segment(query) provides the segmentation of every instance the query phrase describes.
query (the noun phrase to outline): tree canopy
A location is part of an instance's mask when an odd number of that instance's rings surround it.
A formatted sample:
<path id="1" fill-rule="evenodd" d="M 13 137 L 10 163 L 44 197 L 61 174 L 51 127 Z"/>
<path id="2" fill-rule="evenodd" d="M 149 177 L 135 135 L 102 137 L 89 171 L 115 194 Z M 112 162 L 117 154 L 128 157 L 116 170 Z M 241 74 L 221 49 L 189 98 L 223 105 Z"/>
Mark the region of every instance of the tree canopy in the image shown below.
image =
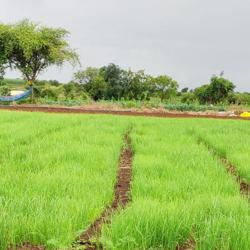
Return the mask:
<path id="1" fill-rule="evenodd" d="M 229 93 L 233 91 L 235 87 L 233 83 L 230 81 L 222 77 L 214 76 L 211 79 L 210 84 L 203 85 L 200 87 L 195 89 L 195 92 L 194 92 L 198 99 L 200 103 L 208 103 L 215 104 L 223 101 L 228 97 Z"/>
<path id="2" fill-rule="evenodd" d="M 126 70 L 121 68 L 117 65 L 112 63 L 104 67 L 99 68 L 95 68 L 89 67 L 84 70 L 80 70 L 74 74 L 74 79 L 78 84 L 82 84 L 86 90 L 94 100 L 105 99 L 113 99 L 117 100 L 123 98 L 129 100 L 143 100 L 148 99 L 151 97 L 159 97 L 163 100 L 164 99 L 168 99 L 172 96 L 176 95 L 178 86 L 177 82 L 170 77 L 165 75 L 155 77 L 145 74 L 144 70 L 141 70 L 134 72 L 131 70 Z"/>
<path id="3" fill-rule="evenodd" d="M 22 74 L 26 80 L 34 82 L 39 74 L 50 66 L 53 65 L 61 66 L 65 61 L 74 64 L 78 62 L 78 56 L 75 51 L 70 48 L 69 43 L 66 38 L 70 33 L 64 29 L 58 28 L 52 28 L 39 25 L 28 20 L 24 20 L 15 24 L 7 24 L 9 25 L 1 24 L 0 27 L 0 73 L 3 72 L 6 67 L 10 67 L 13 69 L 18 69 Z"/>
<path id="4" fill-rule="evenodd" d="M 153 78 L 153 82 L 156 92 L 158 92 L 158 96 L 162 99 L 160 100 L 168 99 L 172 96 L 176 94 L 178 87 L 178 83 L 170 77 L 165 75 L 160 75 L 160 76 Z"/>

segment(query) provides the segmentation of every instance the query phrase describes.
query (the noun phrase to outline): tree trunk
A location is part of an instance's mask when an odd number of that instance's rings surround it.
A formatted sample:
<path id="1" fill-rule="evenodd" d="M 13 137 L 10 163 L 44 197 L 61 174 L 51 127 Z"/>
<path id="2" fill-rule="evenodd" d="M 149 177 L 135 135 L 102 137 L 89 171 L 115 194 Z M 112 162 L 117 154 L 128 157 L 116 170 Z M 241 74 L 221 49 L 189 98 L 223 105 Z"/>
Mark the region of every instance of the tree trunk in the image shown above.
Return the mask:
<path id="1" fill-rule="evenodd" d="M 34 93 L 33 84 L 31 87 L 31 101 L 33 105 L 34 103 Z"/>
<path id="2" fill-rule="evenodd" d="M 33 82 L 32 80 L 29 80 L 29 85 L 31 89 L 31 103 L 34 104 L 34 95 Z"/>

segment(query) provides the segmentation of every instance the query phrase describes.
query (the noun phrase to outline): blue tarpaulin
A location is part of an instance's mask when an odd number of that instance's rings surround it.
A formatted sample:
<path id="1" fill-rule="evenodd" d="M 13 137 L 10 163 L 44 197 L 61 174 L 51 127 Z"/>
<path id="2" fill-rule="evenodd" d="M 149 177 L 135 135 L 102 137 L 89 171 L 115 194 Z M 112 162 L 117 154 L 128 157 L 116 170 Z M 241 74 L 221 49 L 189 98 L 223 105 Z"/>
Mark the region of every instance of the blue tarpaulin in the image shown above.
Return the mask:
<path id="1" fill-rule="evenodd" d="M 3 96 L 1 97 L 0 95 L 0 101 L 5 102 L 11 102 L 20 100 L 24 99 L 29 96 L 32 92 L 32 87 L 30 87 L 29 90 L 26 91 L 20 94 L 13 96 Z"/>

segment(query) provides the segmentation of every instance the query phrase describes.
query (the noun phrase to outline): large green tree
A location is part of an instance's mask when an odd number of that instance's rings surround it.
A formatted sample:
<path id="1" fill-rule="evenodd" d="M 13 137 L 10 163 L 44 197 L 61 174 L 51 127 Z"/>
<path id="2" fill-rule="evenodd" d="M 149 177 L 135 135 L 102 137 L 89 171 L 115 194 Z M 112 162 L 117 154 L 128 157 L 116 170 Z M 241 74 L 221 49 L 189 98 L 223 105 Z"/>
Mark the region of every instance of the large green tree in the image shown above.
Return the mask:
<path id="1" fill-rule="evenodd" d="M 4 24 L 0 24 L 0 81 L 2 80 L 5 72 L 5 69 L 9 66 L 8 61 L 8 50 L 9 52 L 8 46 L 9 34 L 8 32 L 10 27 L 9 26 Z"/>
<path id="2" fill-rule="evenodd" d="M 107 83 L 104 79 L 103 74 L 100 73 L 100 69 L 92 67 L 88 67 L 84 70 L 81 70 L 75 73 L 74 76 L 74 80 L 79 84 L 84 86 L 84 88 L 94 100 L 104 99 L 107 95 Z"/>
<path id="3" fill-rule="evenodd" d="M 150 94 L 150 76 L 146 75 L 143 69 L 136 72 L 134 72 L 130 70 L 126 71 L 124 69 L 123 74 L 122 81 L 121 81 L 123 85 L 122 86 L 123 91 L 122 92 L 122 96 L 126 99 L 130 99 L 141 100 L 148 99 Z"/>
<path id="4" fill-rule="evenodd" d="M 194 92 L 198 99 L 200 103 L 204 104 L 205 103 L 215 104 L 220 102 L 225 101 L 229 94 L 234 91 L 235 85 L 230 81 L 222 77 L 214 76 L 210 79 L 210 84 L 207 84 L 195 89 L 195 92 Z"/>
<path id="5" fill-rule="evenodd" d="M 157 95 L 157 96 L 161 98 L 161 100 L 168 99 L 173 96 L 177 94 L 178 85 L 177 81 L 166 75 L 159 75 L 161 76 L 153 77 L 152 80 L 152 85 L 154 90 L 153 90 Z"/>
<path id="6" fill-rule="evenodd" d="M 12 69 L 16 69 L 20 71 L 25 79 L 32 83 L 36 80 L 38 75 L 52 65 L 62 66 L 66 61 L 74 64 L 78 63 L 78 56 L 75 51 L 70 48 L 67 38 L 69 32 L 61 28 L 52 28 L 39 25 L 28 20 L 24 20 L 15 24 L 7 25 L 2 24 L 0 27 L 0 67 L 10 66 Z"/>
<path id="7" fill-rule="evenodd" d="M 124 83 L 124 79 L 123 74 L 124 72 L 119 66 L 112 63 L 107 66 L 100 68 L 100 72 L 101 76 L 102 76 L 107 84 L 107 96 L 106 94 L 107 99 L 120 99 L 122 96 L 123 89 Z"/>

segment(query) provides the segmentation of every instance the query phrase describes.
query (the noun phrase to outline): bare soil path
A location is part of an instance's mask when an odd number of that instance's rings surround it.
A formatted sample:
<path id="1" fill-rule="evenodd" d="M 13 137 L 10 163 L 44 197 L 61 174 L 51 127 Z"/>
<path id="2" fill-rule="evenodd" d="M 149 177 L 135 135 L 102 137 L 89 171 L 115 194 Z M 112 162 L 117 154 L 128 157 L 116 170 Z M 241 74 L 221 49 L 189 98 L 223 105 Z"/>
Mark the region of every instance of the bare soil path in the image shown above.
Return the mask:
<path id="1" fill-rule="evenodd" d="M 222 114 L 212 114 L 192 113 L 178 112 L 156 111 L 150 110 L 152 111 L 145 111 L 123 110 L 101 109 L 97 109 L 73 107 L 44 106 L 30 105 L 14 105 L 12 106 L 0 105 L 0 109 L 5 110 L 20 111 L 37 112 L 60 113 L 68 113 L 91 114 L 110 114 L 114 115 L 137 116 L 157 117 L 166 118 L 202 118 L 225 119 L 231 119 L 250 120 L 250 118 L 243 118 L 239 116 L 231 116 Z"/>

